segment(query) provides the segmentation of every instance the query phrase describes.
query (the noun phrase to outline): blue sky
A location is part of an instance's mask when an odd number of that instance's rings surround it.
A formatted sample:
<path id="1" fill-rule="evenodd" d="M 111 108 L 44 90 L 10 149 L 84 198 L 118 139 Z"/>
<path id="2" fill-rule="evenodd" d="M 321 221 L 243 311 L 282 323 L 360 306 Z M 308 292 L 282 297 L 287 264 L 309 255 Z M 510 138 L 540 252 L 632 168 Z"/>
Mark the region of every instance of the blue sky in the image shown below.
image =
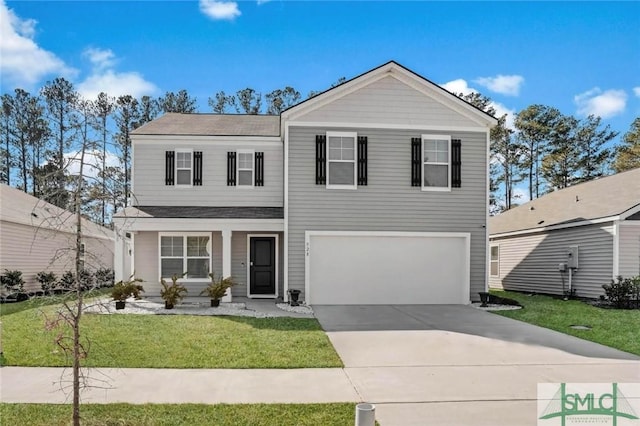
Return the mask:
<path id="1" fill-rule="evenodd" d="M 0 0 L 1 92 L 8 92 L 17 87 L 35 91 L 47 81 L 62 74 L 89 98 L 101 90 L 116 96 L 123 93 L 156 95 L 185 88 L 198 99 L 200 112 L 208 112 L 207 98 L 220 90 L 231 93 L 249 86 L 265 94 L 290 84 L 305 96 L 310 90 L 324 90 L 340 77 L 351 78 L 392 59 L 435 82 L 455 91 L 477 90 L 493 99 L 499 111 L 513 113 L 535 103 L 550 105 L 580 117 L 594 112 L 623 134 L 640 112 L 640 2 L 547 2 L 384 2 L 256 1 L 220 2 L 212 0 L 190 1 L 41 2 Z"/>

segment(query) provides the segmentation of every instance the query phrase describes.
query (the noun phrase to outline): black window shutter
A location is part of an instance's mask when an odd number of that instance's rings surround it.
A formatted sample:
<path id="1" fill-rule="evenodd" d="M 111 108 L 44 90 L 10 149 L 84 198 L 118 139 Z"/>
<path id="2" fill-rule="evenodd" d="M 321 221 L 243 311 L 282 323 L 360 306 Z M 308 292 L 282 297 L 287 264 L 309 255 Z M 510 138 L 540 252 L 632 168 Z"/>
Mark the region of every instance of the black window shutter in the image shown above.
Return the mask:
<path id="1" fill-rule="evenodd" d="M 316 135 L 316 184 L 326 184 L 326 135 Z"/>
<path id="2" fill-rule="evenodd" d="M 421 138 L 411 138 L 411 186 L 415 187 L 419 187 L 423 184 L 421 183 L 422 177 L 421 150 Z"/>
<path id="3" fill-rule="evenodd" d="M 358 181 L 358 185 L 367 186 L 367 175 L 368 174 L 367 167 L 367 152 L 368 138 L 365 136 L 358 136 L 358 168 L 357 173 Z"/>
<path id="4" fill-rule="evenodd" d="M 227 186 L 236 186 L 236 152 L 227 152 Z"/>
<path id="5" fill-rule="evenodd" d="M 451 156 L 452 160 L 451 169 L 451 175 L 452 187 L 457 188 L 461 188 L 461 167 L 462 163 L 461 158 L 461 140 L 457 139 L 453 139 L 451 143 L 452 151 Z"/>
<path id="6" fill-rule="evenodd" d="M 264 153 L 262 152 L 255 152 L 255 186 L 264 186 L 264 174 L 263 167 L 264 159 L 263 161 Z"/>
<path id="7" fill-rule="evenodd" d="M 165 151 L 165 185 L 174 185 L 175 163 L 175 151 Z"/>
<path id="8" fill-rule="evenodd" d="M 193 183 L 194 186 L 202 186 L 202 151 L 196 151 L 193 153 L 194 157 Z"/>

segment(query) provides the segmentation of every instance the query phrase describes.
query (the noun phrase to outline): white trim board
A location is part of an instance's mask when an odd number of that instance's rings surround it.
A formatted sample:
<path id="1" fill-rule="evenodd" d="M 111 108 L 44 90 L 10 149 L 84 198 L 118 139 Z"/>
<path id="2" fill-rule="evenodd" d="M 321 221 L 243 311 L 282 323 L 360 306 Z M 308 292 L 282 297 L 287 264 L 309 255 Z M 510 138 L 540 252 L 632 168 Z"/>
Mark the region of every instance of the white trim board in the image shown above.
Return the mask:
<path id="1" fill-rule="evenodd" d="M 324 122 L 302 121 L 285 122 L 285 128 L 292 127 L 344 128 L 352 129 L 380 129 L 403 130 L 450 132 L 465 132 L 486 133 L 488 128 L 484 127 L 452 126 L 437 125 L 417 124 L 374 123 L 352 122 Z"/>
<path id="2" fill-rule="evenodd" d="M 238 146 L 246 144 L 263 146 L 282 146 L 282 140 L 281 136 L 267 136 L 263 137 L 257 136 L 213 136 L 191 135 L 132 135 L 132 145 L 138 144 L 143 145 L 172 144 L 181 145 L 190 144 L 197 145 L 201 144 L 212 145 L 229 145 Z"/>
<path id="3" fill-rule="evenodd" d="M 164 218 L 118 218 L 120 227 L 126 232 L 133 231 L 144 231 L 169 232 L 173 231 L 186 232 L 192 231 L 196 232 L 204 230 L 213 231 L 221 231 L 225 230 L 240 231 L 279 232 L 283 231 L 284 227 L 284 223 L 282 219 L 204 219 Z"/>

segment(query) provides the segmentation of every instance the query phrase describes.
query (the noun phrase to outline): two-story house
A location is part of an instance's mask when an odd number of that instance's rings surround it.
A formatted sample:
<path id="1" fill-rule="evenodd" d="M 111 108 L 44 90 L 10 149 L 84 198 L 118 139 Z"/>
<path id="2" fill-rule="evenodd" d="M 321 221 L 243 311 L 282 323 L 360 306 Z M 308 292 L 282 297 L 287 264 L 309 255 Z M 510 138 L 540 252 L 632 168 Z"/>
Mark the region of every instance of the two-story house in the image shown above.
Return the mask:
<path id="1" fill-rule="evenodd" d="M 191 295 L 197 295 L 206 283 L 209 271 L 232 277 L 239 284 L 231 290 L 234 296 L 286 298 L 288 289 L 298 289 L 308 304 L 400 304 L 467 303 L 486 289 L 489 131 L 496 119 L 395 62 L 389 62 L 284 111 L 280 116 L 195 114 L 168 114 L 133 131 L 133 206 L 115 216 L 120 235 L 117 268 L 123 277 L 131 271 L 146 281 L 146 294 L 158 294 L 160 279 L 187 272 L 183 280 Z"/>

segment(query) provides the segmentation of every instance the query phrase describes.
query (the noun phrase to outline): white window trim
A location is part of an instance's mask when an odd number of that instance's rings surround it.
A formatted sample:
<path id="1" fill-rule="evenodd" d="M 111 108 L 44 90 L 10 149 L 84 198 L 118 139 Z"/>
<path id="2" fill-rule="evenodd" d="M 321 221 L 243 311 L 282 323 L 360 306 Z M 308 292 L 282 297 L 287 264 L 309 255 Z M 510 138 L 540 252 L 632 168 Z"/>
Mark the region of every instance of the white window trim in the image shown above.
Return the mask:
<path id="1" fill-rule="evenodd" d="M 358 160 L 357 139 L 357 132 L 327 132 L 326 135 L 325 153 L 326 163 L 326 189 L 346 189 L 353 190 L 357 189 L 357 164 Z M 354 139 L 354 160 L 329 160 L 329 137 L 349 137 Z M 329 174 L 330 163 L 341 163 L 353 163 L 354 174 L 353 179 L 353 185 L 346 185 L 330 184 L 330 172 Z"/>
<path id="2" fill-rule="evenodd" d="M 500 275 L 500 245 L 498 244 L 492 244 L 490 245 L 489 254 L 489 276 L 494 277 L 499 277 Z M 497 246 L 498 252 L 497 259 L 495 260 L 492 259 L 492 249 Z M 494 261 L 497 265 L 497 274 L 493 274 L 491 266 Z"/>
<path id="3" fill-rule="evenodd" d="M 193 149 L 175 149 L 175 186 L 184 187 L 193 187 L 193 176 L 194 162 Z M 190 153 L 190 163 L 191 165 L 189 169 L 185 168 L 178 168 L 178 153 Z M 189 170 L 190 173 L 189 182 L 188 184 L 182 184 L 178 183 L 178 170 Z"/>
<path id="4" fill-rule="evenodd" d="M 158 234 L 158 275 L 159 279 L 171 280 L 171 277 L 162 277 L 162 258 L 183 258 L 183 272 L 187 271 L 187 244 L 186 237 L 208 237 L 207 249 L 209 253 L 209 271 L 212 272 L 212 262 L 213 258 L 212 243 L 213 237 L 211 233 L 195 232 L 163 232 Z M 161 242 L 162 237 L 183 237 L 183 254 L 181 257 L 175 256 L 162 256 L 161 251 L 162 247 Z M 209 281 L 209 277 L 197 278 L 186 278 L 182 277 L 177 281 L 182 282 L 196 282 Z M 189 258 L 203 258 L 205 257 L 192 256 Z"/>
<path id="5" fill-rule="evenodd" d="M 421 187 L 422 191 L 428 191 L 451 192 L 451 135 L 440 135 L 424 134 L 420 136 L 422 140 L 421 145 Z M 425 140 L 448 140 L 448 159 L 447 163 L 439 162 L 425 162 L 424 155 L 424 144 Z M 447 165 L 447 178 L 448 186 L 442 187 L 425 186 L 424 181 L 425 172 L 424 171 L 425 164 L 430 165 Z"/>
<path id="6" fill-rule="evenodd" d="M 255 150 L 240 149 L 236 151 L 236 156 L 237 160 L 236 165 L 236 187 L 245 188 L 251 188 L 255 186 Z M 251 185 L 241 185 L 239 177 L 241 171 L 239 158 L 240 154 L 252 154 L 251 169 Z M 243 167 L 243 171 L 250 170 Z"/>

